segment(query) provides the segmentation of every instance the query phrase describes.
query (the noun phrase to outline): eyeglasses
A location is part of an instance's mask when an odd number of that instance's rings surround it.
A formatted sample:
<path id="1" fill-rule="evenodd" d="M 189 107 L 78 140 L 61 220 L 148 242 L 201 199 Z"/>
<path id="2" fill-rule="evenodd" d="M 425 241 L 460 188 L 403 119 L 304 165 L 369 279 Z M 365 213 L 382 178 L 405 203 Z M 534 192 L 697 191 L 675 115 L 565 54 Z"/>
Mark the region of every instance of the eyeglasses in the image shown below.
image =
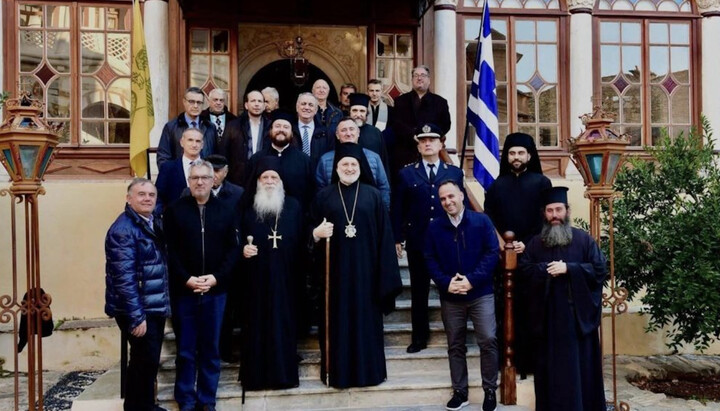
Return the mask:
<path id="1" fill-rule="evenodd" d="M 413 74 L 412 77 L 413 79 L 422 78 L 427 78 L 430 76 L 427 74 L 422 73 L 424 74 Z"/>
<path id="2" fill-rule="evenodd" d="M 185 99 L 186 102 L 190 105 L 202 105 L 203 103 L 203 101 L 201 99 L 200 101 L 196 100 L 191 100 Z"/>
<path id="3" fill-rule="evenodd" d="M 211 180 L 215 177 L 211 176 L 191 176 L 187 178 L 189 179 L 188 180 L 195 182 L 199 181 L 197 180 L 207 181 Z"/>

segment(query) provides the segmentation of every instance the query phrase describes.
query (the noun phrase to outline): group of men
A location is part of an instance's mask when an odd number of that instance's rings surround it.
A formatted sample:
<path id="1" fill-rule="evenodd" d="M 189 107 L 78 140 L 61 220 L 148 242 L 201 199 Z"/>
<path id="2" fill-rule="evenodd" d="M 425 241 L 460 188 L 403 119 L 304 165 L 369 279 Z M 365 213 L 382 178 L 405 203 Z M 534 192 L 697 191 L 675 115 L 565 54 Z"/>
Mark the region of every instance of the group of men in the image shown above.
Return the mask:
<path id="1" fill-rule="evenodd" d="M 214 410 L 221 358 L 233 362 L 232 329 L 237 323 L 242 327 L 240 380 L 244 390 L 290 388 L 298 385 L 297 339 L 312 321 L 319 324 L 322 379 L 335 388 L 376 385 L 387 379 L 383 338 L 383 315 L 392 311 L 402 287 L 397 260 L 407 251 L 411 280 L 412 337 L 407 353 L 425 350 L 429 341 L 428 298 L 431 279 L 438 287 L 447 342 L 453 395 L 445 408 L 456 411 L 469 403 L 465 336 L 470 319 L 480 348 L 485 411 L 495 409 L 499 357 L 496 316 L 495 282 L 499 255 L 498 232 L 512 231 L 516 233 L 515 251 L 521 254 L 516 315 L 518 366 L 522 374 L 535 373 L 537 410 L 592 410 L 604 407 L 597 329 L 599 321 L 599 297 L 605 273 L 603 256 L 588 234 L 570 227 L 566 193 L 543 177 L 533 137 L 517 132 L 506 137 L 500 176 L 486 194 L 486 214 L 469 210 L 461 169 L 440 160 L 445 138 L 451 122 L 446 99 L 430 92 L 430 69 L 420 65 L 412 70 L 413 90 L 396 98 L 393 108 L 382 101 L 382 82 L 370 80 L 366 96 L 349 83 L 341 86 L 341 108 L 328 103 L 330 88 L 326 80 L 316 80 L 311 91 L 297 96 L 295 115 L 278 108 L 280 95 L 272 88 L 246 92 L 243 112 L 238 118 L 227 110 L 224 91 L 210 91 L 208 109 L 203 111 L 204 95 L 201 89 L 188 88 L 183 98 L 184 112 L 166 124 L 157 150 L 159 173 L 156 183 L 135 178 L 128 187 L 126 208 L 110 229 L 106 239 L 106 311 L 129 337 L 131 350 L 125 410 L 159 410 L 153 394 L 165 319 L 171 315 L 177 344 L 175 398 L 181 410 Z M 557 375 L 558 365 L 575 378 Z"/>

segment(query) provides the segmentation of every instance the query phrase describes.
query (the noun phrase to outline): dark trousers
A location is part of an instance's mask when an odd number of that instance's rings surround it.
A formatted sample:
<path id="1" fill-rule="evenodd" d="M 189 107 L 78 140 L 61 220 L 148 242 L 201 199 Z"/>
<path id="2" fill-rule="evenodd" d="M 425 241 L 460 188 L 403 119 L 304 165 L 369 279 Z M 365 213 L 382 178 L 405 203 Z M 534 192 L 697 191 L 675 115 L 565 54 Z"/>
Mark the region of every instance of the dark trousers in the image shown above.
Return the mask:
<path id="1" fill-rule="evenodd" d="M 124 411 L 149 411 L 154 410 L 156 401 L 155 392 L 155 383 L 159 365 L 160 356 L 164 333 L 165 318 L 160 316 L 146 316 L 147 331 L 143 337 L 135 337 L 131 335 L 129 330 L 130 322 L 129 318 L 125 316 L 119 316 L 114 319 L 121 330 L 127 334 L 130 347 L 130 355 L 127 373 L 124 406 Z"/>
<path id="2" fill-rule="evenodd" d="M 182 410 L 205 405 L 214 405 L 220 374 L 219 338 L 226 300 L 226 293 L 221 294 L 183 295 L 176 297 L 173 306 L 173 327 L 175 331 L 177 348 L 176 361 L 176 378 L 174 392 L 175 399 Z"/>
<path id="3" fill-rule="evenodd" d="M 430 279 L 422 249 L 417 250 L 408 248 L 407 253 L 411 285 L 411 310 L 412 332 L 412 342 L 427 343 L 429 336 L 429 325 L 428 302 L 429 295 Z"/>
<path id="4" fill-rule="evenodd" d="M 448 342 L 448 353 L 450 370 L 453 389 L 468 395 L 468 373 L 466 357 L 467 349 L 466 342 L 467 324 L 468 318 L 472 321 L 477 344 L 480 348 L 481 371 L 483 388 L 497 390 L 498 366 L 498 352 L 496 336 L 496 328 L 494 306 L 494 297 L 491 293 L 479 298 L 465 302 L 454 302 L 441 300 L 441 314 Z"/>

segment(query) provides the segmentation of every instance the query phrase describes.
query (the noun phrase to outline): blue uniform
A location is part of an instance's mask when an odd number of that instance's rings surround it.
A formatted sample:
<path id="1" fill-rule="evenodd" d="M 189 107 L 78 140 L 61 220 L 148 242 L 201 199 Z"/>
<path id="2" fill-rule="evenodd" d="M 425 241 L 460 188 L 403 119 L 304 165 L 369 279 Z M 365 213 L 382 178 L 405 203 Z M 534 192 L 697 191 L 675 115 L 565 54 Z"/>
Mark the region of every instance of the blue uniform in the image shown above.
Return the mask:
<path id="1" fill-rule="evenodd" d="M 463 172 L 456 166 L 440 163 L 437 169 L 434 182 L 430 182 L 424 163 L 421 161 L 405 167 L 399 172 L 397 182 L 393 192 L 392 211 L 393 229 L 396 243 L 406 242 L 406 248 L 410 272 L 412 303 L 411 307 L 412 325 L 412 343 L 426 344 L 429 334 L 428 301 L 430 279 L 423 256 L 423 252 L 425 233 L 430 222 L 438 218 L 446 215 L 439 201 L 437 186 L 444 181 L 452 180 L 463 190 Z"/>

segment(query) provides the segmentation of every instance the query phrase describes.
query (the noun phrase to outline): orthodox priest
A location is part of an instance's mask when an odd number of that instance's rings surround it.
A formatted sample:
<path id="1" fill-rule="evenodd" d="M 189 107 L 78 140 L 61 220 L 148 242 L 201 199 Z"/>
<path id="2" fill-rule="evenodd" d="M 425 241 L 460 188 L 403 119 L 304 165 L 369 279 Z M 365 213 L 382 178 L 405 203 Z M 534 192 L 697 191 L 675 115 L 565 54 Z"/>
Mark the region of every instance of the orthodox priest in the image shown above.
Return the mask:
<path id="1" fill-rule="evenodd" d="M 298 279 L 298 245 L 301 238 L 301 209 L 297 199 L 285 195 L 279 172 L 281 166 L 279 158 L 267 156 L 259 160 L 254 175 L 256 183 L 243 205 L 242 232 L 247 235 L 243 249 L 242 289 L 244 309 L 240 379 L 245 390 L 288 388 L 298 386 L 297 344 L 296 340 L 295 292 Z"/>
<path id="2" fill-rule="evenodd" d="M 603 282 L 607 276 L 606 260 L 593 238 L 582 230 L 571 227 L 566 187 L 555 187 L 544 191 L 543 198 L 544 223 L 540 234 L 531 239 L 521 256 L 520 275 L 526 278 L 530 291 L 535 357 L 535 379 L 536 411 L 586 411 L 605 410 L 601 349 L 598 333 L 601 318 Z"/>
<path id="3" fill-rule="evenodd" d="M 334 169 L 331 182 L 318 193 L 313 206 L 313 218 L 317 225 L 313 231 L 313 238 L 320 255 L 319 261 L 324 261 L 325 244 L 330 238 L 329 255 L 329 288 L 323 288 L 323 292 L 329 292 L 329 306 L 322 306 L 323 313 L 329 313 L 329 331 L 325 326 L 325 321 L 321 320 L 320 344 L 322 357 L 321 377 L 324 381 L 329 373 L 329 385 L 340 388 L 380 385 L 387 377 L 384 348 L 383 315 L 391 312 L 402 287 L 389 216 L 379 191 L 372 184 L 372 179 L 367 162 L 360 146 L 355 144 L 342 144 L 335 151 Z"/>

